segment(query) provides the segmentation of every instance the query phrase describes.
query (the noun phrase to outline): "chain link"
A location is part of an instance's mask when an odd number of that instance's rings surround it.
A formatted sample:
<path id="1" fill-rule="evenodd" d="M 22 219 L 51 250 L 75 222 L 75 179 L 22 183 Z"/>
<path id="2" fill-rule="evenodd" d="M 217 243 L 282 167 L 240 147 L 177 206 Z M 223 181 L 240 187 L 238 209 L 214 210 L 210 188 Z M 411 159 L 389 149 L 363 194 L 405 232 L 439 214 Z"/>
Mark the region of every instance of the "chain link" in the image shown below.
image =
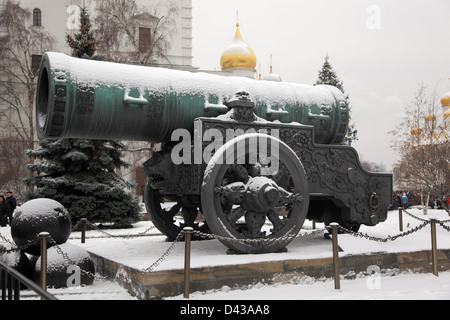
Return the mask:
<path id="1" fill-rule="evenodd" d="M 383 242 L 394 241 L 398 238 L 407 236 L 420 230 L 430 223 L 429 221 L 425 221 L 424 223 L 412 229 L 394 236 L 388 236 L 387 238 L 383 238 L 372 236 L 359 232 L 355 232 L 346 228 L 339 226 L 339 229 L 356 237 L 366 238 L 366 239 L 374 241 Z"/>
<path id="2" fill-rule="evenodd" d="M 210 239 L 216 239 L 220 241 L 237 242 L 245 243 L 250 244 L 272 244 L 278 242 L 282 242 L 291 241 L 297 238 L 305 238 L 314 236 L 323 233 L 324 229 L 319 229 L 312 232 L 305 234 L 300 234 L 296 235 L 294 234 L 276 238 L 266 238 L 246 239 L 242 239 L 227 237 L 211 234 L 205 233 L 195 230 L 194 229 L 193 233 L 200 237 Z"/>
<path id="3" fill-rule="evenodd" d="M 438 221 L 439 225 L 443 228 L 449 232 L 450 232 L 450 226 L 447 226 L 443 224 L 446 222 L 450 222 L 450 220 L 445 220 L 447 221 Z"/>
<path id="4" fill-rule="evenodd" d="M 424 219 L 416 216 L 406 210 L 403 210 L 403 212 L 404 212 L 409 216 L 420 221 L 429 221 L 428 219 Z M 450 222 L 450 219 L 446 220 L 441 220 L 439 221 L 440 220 L 436 221 L 441 224 L 448 223 Z"/>
<path id="5" fill-rule="evenodd" d="M 0 238 L 5 242 L 11 246 L 12 247 L 8 249 L 0 247 L 0 253 L 9 253 L 17 251 L 23 251 L 30 247 L 31 246 L 36 242 L 39 241 L 39 237 L 37 237 L 32 240 L 26 241 L 28 242 L 21 246 L 18 246 L 17 248 L 16 244 L 2 235 L 0 233 Z"/>
<path id="6" fill-rule="evenodd" d="M 403 212 L 407 214 L 409 216 L 417 220 L 424 222 L 428 222 L 430 220 L 428 219 L 421 218 L 416 216 L 411 213 L 410 214 L 407 210 L 403 210 Z"/>
<path id="7" fill-rule="evenodd" d="M 164 252 L 160 258 L 156 260 L 153 264 L 146 268 L 141 270 L 141 273 L 145 273 L 150 272 L 166 259 L 172 251 L 177 243 L 181 241 L 181 240 L 184 236 L 185 232 L 183 231 L 181 231 L 168 249 Z"/>
<path id="8" fill-rule="evenodd" d="M 101 229 L 96 225 L 88 220 L 85 222 L 95 230 L 100 232 L 106 236 L 106 237 L 115 238 L 132 238 L 148 236 L 147 233 L 152 230 L 156 228 L 153 224 L 148 228 L 142 232 L 139 233 L 135 235 L 115 235 L 108 233 L 105 231 Z M 80 226 L 81 222 L 82 221 L 78 221 L 76 225 L 71 229 L 75 230 Z M 101 236 L 89 236 L 91 237 L 86 237 L 89 238 L 104 238 Z M 76 238 L 71 238 L 74 239 Z"/>
<path id="9" fill-rule="evenodd" d="M 65 259 L 72 265 L 76 266 L 78 264 L 72 260 L 68 255 L 68 254 L 64 252 L 61 248 L 51 236 L 49 236 L 48 239 L 53 248 L 54 247 L 58 254 L 59 254 Z M 99 280 L 106 281 L 107 279 L 106 277 L 100 276 L 86 270 L 79 268 L 80 269 L 80 273 L 92 278 Z"/>

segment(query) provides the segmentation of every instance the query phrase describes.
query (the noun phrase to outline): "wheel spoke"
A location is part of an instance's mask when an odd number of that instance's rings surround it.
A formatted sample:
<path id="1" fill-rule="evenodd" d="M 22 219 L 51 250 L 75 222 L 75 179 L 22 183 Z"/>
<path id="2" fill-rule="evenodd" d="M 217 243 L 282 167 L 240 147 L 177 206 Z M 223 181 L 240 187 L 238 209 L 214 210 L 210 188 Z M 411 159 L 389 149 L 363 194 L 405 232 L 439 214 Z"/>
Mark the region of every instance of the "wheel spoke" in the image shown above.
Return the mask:
<path id="1" fill-rule="evenodd" d="M 178 197 L 174 195 L 162 196 L 159 191 L 152 188 L 149 178 L 144 191 L 144 198 L 148 214 L 150 219 L 158 230 L 165 235 L 171 240 L 175 239 L 183 229 L 184 226 L 189 226 L 204 233 L 212 233 L 205 221 L 199 221 L 198 218 L 199 212 L 201 211 L 199 202 L 196 198 L 182 197 Z M 164 207 L 163 206 L 165 198 L 174 203 L 173 205 Z M 191 239 L 198 240 L 204 240 L 205 238 L 195 236 Z"/>
<path id="2" fill-rule="evenodd" d="M 174 218 L 176 214 L 178 214 L 181 208 L 182 207 L 178 204 L 177 204 L 168 209 L 163 209 L 164 213 L 169 217 L 173 219 Z"/>
<path id="3" fill-rule="evenodd" d="M 237 227 L 237 221 L 244 216 L 245 212 L 245 210 L 241 207 L 240 206 L 237 208 L 232 210 L 227 216 L 227 218 L 231 225 L 233 225 L 236 229 Z"/>
<path id="4" fill-rule="evenodd" d="M 273 210 L 271 210 L 267 215 L 267 217 L 271 222 L 273 226 L 273 229 L 269 230 L 273 233 L 280 231 L 285 225 L 288 222 L 284 219 L 280 219 L 279 215 Z"/>
<path id="5" fill-rule="evenodd" d="M 193 208 L 189 208 L 183 207 L 182 212 L 184 223 L 181 224 L 182 227 L 194 227 L 196 218 L 197 218 L 198 214 L 198 210 Z"/>
<path id="6" fill-rule="evenodd" d="M 303 202 L 304 198 L 301 194 L 297 193 L 295 194 L 287 191 L 283 188 L 279 187 L 278 189 L 280 193 L 280 197 L 279 204 L 282 205 L 287 206 L 295 204 L 300 204 Z M 294 187 L 290 187 L 291 190 Z"/>
<path id="7" fill-rule="evenodd" d="M 266 233 L 261 231 L 261 229 L 264 225 L 266 219 L 265 214 L 253 211 L 247 211 L 245 214 L 245 219 L 247 227 L 245 231 L 243 232 L 250 238 L 261 238 L 266 236 Z"/>

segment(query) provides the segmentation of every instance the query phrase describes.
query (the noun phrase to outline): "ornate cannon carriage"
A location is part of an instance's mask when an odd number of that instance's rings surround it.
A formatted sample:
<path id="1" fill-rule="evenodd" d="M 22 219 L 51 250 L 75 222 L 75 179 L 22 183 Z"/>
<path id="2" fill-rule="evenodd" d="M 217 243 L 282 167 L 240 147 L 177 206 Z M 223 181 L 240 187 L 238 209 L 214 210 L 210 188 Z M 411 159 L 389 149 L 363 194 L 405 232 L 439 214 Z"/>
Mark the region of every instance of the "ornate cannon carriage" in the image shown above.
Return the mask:
<path id="1" fill-rule="evenodd" d="M 298 234 L 306 218 L 327 223 L 338 222 L 347 228 L 358 229 L 360 225 L 375 225 L 385 220 L 392 200 L 392 175 L 370 173 L 362 168 L 356 151 L 351 147 L 341 145 L 348 127 L 349 113 L 345 98 L 338 89 L 328 86 L 312 86 L 272 82 L 146 67 L 125 65 L 72 58 L 59 53 L 46 53 L 41 63 L 36 104 L 36 117 L 38 138 L 45 139 L 77 138 L 161 142 L 163 149 L 142 165 L 148 177 L 144 197 L 149 216 L 156 227 L 170 238 L 175 238 L 186 225 L 199 231 L 216 234 L 228 248 L 241 253 L 263 253 L 280 251 Z"/>

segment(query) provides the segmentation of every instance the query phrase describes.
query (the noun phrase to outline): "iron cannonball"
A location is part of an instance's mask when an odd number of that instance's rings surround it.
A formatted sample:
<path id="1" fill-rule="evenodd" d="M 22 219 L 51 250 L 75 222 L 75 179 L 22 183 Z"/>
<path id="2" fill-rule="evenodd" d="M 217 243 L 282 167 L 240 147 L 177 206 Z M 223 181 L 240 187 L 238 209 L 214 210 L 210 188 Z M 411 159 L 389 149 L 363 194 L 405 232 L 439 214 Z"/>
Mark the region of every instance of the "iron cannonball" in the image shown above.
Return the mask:
<path id="1" fill-rule="evenodd" d="M 66 242 L 70 235 L 71 231 L 71 223 L 69 213 L 62 204 L 54 200 L 41 198 L 32 200 L 27 202 L 15 210 L 11 226 L 11 235 L 17 246 L 21 246 L 25 245 L 30 241 L 35 240 L 41 232 L 48 232 L 54 241 L 58 244 L 62 244 Z M 36 240 L 23 251 L 33 255 L 40 255 L 40 241 Z M 48 241 L 48 248 L 53 244 Z"/>
<path id="2" fill-rule="evenodd" d="M 93 275 L 95 272 L 95 265 L 88 252 L 81 247 L 68 243 L 58 245 L 59 249 L 69 258 L 64 257 L 54 246 L 47 250 L 47 286 L 54 288 L 63 288 L 75 286 L 90 285 L 94 283 L 94 277 L 87 274 L 84 271 L 91 273 Z M 40 256 L 36 262 L 33 274 L 33 281 L 40 283 L 41 267 L 41 258 Z"/>

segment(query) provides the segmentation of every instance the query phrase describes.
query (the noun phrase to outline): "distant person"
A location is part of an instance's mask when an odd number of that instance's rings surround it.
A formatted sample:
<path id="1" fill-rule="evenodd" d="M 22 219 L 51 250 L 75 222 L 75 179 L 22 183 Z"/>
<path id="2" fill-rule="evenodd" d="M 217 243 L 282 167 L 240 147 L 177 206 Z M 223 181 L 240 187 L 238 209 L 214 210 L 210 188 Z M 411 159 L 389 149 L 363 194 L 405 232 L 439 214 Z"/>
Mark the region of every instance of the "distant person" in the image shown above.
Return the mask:
<path id="1" fill-rule="evenodd" d="M 441 210 L 442 209 L 443 209 L 441 201 L 439 198 L 440 197 L 437 197 L 436 202 L 436 208 Z"/>
<path id="2" fill-rule="evenodd" d="M 6 203 L 5 199 L 3 195 L 0 195 L 0 227 L 6 227 L 8 223 L 8 216 L 7 212 Z"/>
<path id="3" fill-rule="evenodd" d="M 406 195 L 406 193 L 403 193 L 402 197 L 401 198 L 403 208 L 406 208 L 407 206 L 408 199 Z"/>
<path id="4" fill-rule="evenodd" d="M 11 226 L 12 220 L 12 216 L 17 204 L 16 200 L 11 191 L 8 191 L 6 194 L 6 200 L 5 198 L 7 214 L 9 219 L 9 223 Z"/>
<path id="5" fill-rule="evenodd" d="M 402 208 L 402 201 L 401 196 L 402 195 L 398 194 L 397 199 L 398 203 L 398 207 L 401 208 Z"/>
<path id="6" fill-rule="evenodd" d="M 395 194 L 393 194 L 393 204 L 398 202 L 397 197 L 397 195 Z"/>
<path id="7" fill-rule="evenodd" d="M 429 208 L 434 209 L 434 202 L 433 198 L 430 197 L 428 205 Z"/>

